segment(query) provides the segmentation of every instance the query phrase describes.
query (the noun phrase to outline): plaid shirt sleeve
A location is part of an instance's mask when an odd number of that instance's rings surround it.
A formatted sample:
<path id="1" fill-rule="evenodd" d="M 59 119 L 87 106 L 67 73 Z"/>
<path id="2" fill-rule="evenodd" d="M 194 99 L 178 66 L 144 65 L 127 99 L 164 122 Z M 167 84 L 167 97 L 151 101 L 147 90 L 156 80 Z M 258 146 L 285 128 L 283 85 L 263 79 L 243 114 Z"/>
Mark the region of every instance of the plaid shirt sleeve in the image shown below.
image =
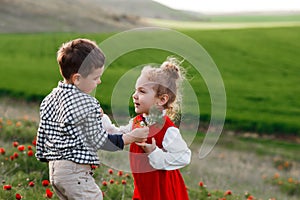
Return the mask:
<path id="1" fill-rule="evenodd" d="M 98 107 L 95 107 L 87 116 L 85 120 L 85 130 L 86 140 L 85 138 L 86 143 L 90 148 L 94 148 L 96 150 L 101 149 L 104 144 L 106 143 L 108 136 L 108 134 L 104 129 L 102 125 L 102 123 L 100 115 L 100 105 L 98 110 L 97 111 Z"/>
<path id="2" fill-rule="evenodd" d="M 41 125 L 39 125 L 38 132 L 39 133 L 37 139 L 36 152 L 36 156 L 38 159 L 39 160 L 43 162 L 47 162 L 47 160 L 44 156 L 42 152 L 44 151 L 43 147 L 45 146 L 45 142 L 44 144 L 45 138 L 44 131 L 42 129 Z"/>

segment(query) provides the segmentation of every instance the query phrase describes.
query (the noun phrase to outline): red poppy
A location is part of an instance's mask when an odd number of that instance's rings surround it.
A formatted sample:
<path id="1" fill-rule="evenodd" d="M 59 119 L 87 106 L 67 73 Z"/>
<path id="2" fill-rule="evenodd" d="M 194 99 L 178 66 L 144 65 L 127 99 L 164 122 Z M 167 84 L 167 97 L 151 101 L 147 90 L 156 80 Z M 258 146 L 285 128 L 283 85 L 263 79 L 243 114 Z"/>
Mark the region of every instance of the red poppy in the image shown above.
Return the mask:
<path id="1" fill-rule="evenodd" d="M 53 194 L 53 193 L 48 187 L 46 190 L 46 197 L 51 198 L 52 198 Z"/>
<path id="2" fill-rule="evenodd" d="M 91 165 L 91 169 L 95 169 L 99 167 L 96 165 Z"/>
<path id="3" fill-rule="evenodd" d="M 32 181 L 30 181 L 28 185 L 31 187 L 34 187 L 34 182 Z"/>
<path id="4" fill-rule="evenodd" d="M 32 145 L 36 146 L 36 140 L 35 138 L 32 142 Z"/>
<path id="5" fill-rule="evenodd" d="M 130 179 L 131 177 L 131 175 L 127 173 L 125 175 L 126 178 Z"/>
<path id="6" fill-rule="evenodd" d="M 247 200 L 253 200 L 255 198 L 251 195 L 249 196 L 248 196 Z"/>
<path id="7" fill-rule="evenodd" d="M 0 154 L 4 155 L 5 153 L 5 149 L 4 148 L 0 148 Z"/>
<path id="8" fill-rule="evenodd" d="M 49 185 L 51 183 L 47 180 L 43 180 L 42 183 L 43 186 L 45 187 Z"/>
<path id="9" fill-rule="evenodd" d="M 13 156 L 14 155 L 10 156 L 10 160 L 12 161 L 16 158 Z"/>
<path id="10" fill-rule="evenodd" d="M 28 145 L 27 149 L 30 150 L 32 150 L 32 146 L 30 145 Z"/>
<path id="11" fill-rule="evenodd" d="M 201 181 L 200 180 L 199 185 L 200 187 L 204 187 L 204 183 Z"/>
<path id="12" fill-rule="evenodd" d="M 23 145 L 19 145 L 18 148 L 19 151 L 24 151 L 25 150 L 25 146 Z"/>
<path id="13" fill-rule="evenodd" d="M 17 200 L 18 200 L 22 199 L 22 196 L 21 195 L 17 193 L 15 197 L 16 197 Z"/>
<path id="14" fill-rule="evenodd" d="M 13 147 L 18 147 L 19 145 L 20 144 L 16 141 L 13 142 Z"/>
<path id="15" fill-rule="evenodd" d="M 16 152 L 14 152 L 13 156 L 15 157 L 13 158 L 18 158 L 19 156 L 20 155 Z"/>
<path id="16" fill-rule="evenodd" d="M 3 190 L 11 190 L 12 188 L 12 186 L 10 185 L 3 185 Z"/>
<path id="17" fill-rule="evenodd" d="M 123 171 L 119 170 L 121 171 L 118 171 L 118 176 L 122 176 L 123 175 Z"/>
<path id="18" fill-rule="evenodd" d="M 139 122 L 144 121 L 144 119 L 142 115 L 138 115 L 136 118 L 137 121 Z"/>
<path id="19" fill-rule="evenodd" d="M 227 190 L 224 194 L 225 196 L 228 195 L 232 195 L 232 191 L 231 190 Z"/>
<path id="20" fill-rule="evenodd" d="M 141 115 L 137 115 L 134 119 L 133 122 L 134 126 L 133 124 L 133 128 L 140 128 L 145 126 L 148 124 L 145 122 L 145 118 Z"/>
<path id="21" fill-rule="evenodd" d="M 126 180 L 123 179 L 122 182 L 123 185 L 126 185 Z"/>
<path id="22" fill-rule="evenodd" d="M 107 182 L 105 181 L 103 181 L 102 184 L 103 186 L 107 186 Z"/>
<path id="23" fill-rule="evenodd" d="M 111 174 L 113 174 L 113 170 L 112 169 L 108 169 L 108 173 Z"/>
<path id="24" fill-rule="evenodd" d="M 28 154 L 29 157 L 33 156 L 34 154 L 32 150 L 29 150 L 27 154 Z"/>
<path id="25" fill-rule="evenodd" d="M 114 182 L 114 180 L 112 178 L 109 182 L 111 183 L 109 184 L 113 184 Z"/>

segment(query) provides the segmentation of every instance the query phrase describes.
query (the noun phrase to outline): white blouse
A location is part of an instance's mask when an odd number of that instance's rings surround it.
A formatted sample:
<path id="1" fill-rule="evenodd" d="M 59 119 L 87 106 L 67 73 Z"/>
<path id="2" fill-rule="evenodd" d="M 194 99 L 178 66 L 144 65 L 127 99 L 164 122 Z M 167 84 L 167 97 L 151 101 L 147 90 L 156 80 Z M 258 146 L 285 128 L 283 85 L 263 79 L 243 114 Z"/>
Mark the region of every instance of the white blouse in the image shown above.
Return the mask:
<path id="1" fill-rule="evenodd" d="M 183 139 L 178 128 L 174 127 L 169 127 L 166 132 L 164 137 L 162 143 L 163 148 L 156 147 L 155 150 L 148 155 L 149 161 L 151 166 L 156 169 L 161 170 L 172 170 L 179 169 L 189 164 L 191 160 L 191 152 L 186 143 Z M 116 127 L 111 121 L 108 116 L 104 114 L 102 120 L 103 126 L 108 133 L 127 133 L 131 131 L 132 124 L 132 120 L 130 120 L 129 124 L 125 126 Z"/>

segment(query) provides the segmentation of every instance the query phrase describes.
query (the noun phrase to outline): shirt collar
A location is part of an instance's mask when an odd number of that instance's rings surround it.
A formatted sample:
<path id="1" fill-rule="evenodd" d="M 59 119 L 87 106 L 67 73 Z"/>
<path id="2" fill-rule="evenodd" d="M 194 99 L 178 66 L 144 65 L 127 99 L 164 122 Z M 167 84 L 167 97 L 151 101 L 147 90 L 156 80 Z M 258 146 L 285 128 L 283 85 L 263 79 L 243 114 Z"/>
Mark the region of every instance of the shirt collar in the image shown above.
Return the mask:
<path id="1" fill-rule="evenodd" d="M 63 81 L 59 81 L 58 84 L 58 88 L 65 89 L 71 89 L 69 90 L 77 89 L 77 87 L 76 86 L 72 84 L 64 83 Z"/>

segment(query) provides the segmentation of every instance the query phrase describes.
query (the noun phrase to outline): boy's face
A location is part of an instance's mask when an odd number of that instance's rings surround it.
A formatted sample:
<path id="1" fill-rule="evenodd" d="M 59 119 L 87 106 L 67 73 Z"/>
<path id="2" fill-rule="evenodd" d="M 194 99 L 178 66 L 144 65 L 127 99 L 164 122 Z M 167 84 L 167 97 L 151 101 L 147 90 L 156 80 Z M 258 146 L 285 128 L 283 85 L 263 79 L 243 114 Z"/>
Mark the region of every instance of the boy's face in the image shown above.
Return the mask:
<path id="1" fill-rule="evenodd" d="M 132 95 L 135 109 L 135 111 L 137 114 L 146 113 L 144 114 L 149 114 L 149 111 L 152 106 L 158 104 L 159 102 L 159 98 L 156 97 L 156 93 L 153 89 L 153 83 L 150 82 L 145 76 L 141 75 L 137 80 L 135 87 L 135 93 Z"/>
<path id="2" fill-rule="evenodd" d="M 84 77 L 79 74 L 78 73 L 78 77 L 76 80 L 74 84 L 76 85 L 78 89 L 85 93 L 90 94 L 97 86 L 97 85 L 101 83 L 101 81 L 100 79 L 103 73 L 104 69 L 104 67 L 102 67 L 100 68 L 95 69 L 86 77 Z"/>

